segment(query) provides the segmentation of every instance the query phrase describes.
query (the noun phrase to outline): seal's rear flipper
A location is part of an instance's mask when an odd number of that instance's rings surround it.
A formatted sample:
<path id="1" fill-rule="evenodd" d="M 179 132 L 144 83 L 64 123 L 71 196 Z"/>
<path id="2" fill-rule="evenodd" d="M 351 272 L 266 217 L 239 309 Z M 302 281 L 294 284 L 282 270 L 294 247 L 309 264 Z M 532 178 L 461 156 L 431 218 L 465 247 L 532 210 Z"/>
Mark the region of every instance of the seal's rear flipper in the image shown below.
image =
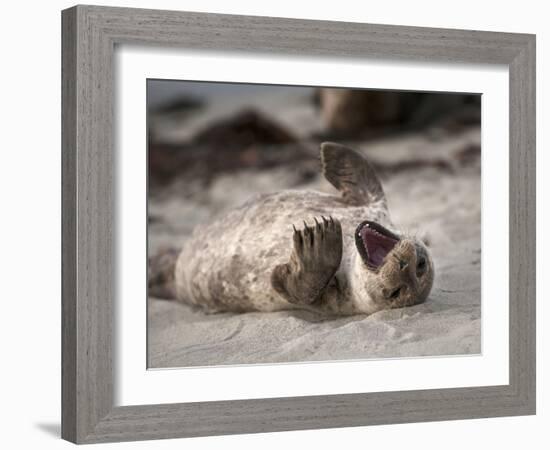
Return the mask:
<path id="1" fill-rule="evenodd" d="M 349 204 L 357 206 L 362 205 L 369 205 L 377 202 L 381 202 L 385 203 L 385 195 L 381 184 L 374 169 L 364 157 L 354 150 L 343 145 L 330 142 L 325 142 L 321 144 L 321 158 L 323 174 L 330 183 L 342 193 L 344 201 Z"/>
<path id="2" fill-rule="evenodd" d="M 179 250 L 172 248 L 168 248 L 161 251 L 149 259 L 148 264 L 148 296 L 166 299 L 176 299 L 175 284 L 175 268 L 177 259 L 179 254 Z"/>
<path id="3" fill-rule="evenodd" d="M 323 218 L 319 220 L 315 219 L 315 224 L 311 226 L 304 223 L 304 228 L 301 232 L 294 227 L 293 248 L 289 262 L 275 267 L 271 276 L 272 287 L 288 301 L 294 304 L 309 305 L 320 299 L 339 267 L 342 259 L 342 231 L 340 222 L 332 218 Z"/>

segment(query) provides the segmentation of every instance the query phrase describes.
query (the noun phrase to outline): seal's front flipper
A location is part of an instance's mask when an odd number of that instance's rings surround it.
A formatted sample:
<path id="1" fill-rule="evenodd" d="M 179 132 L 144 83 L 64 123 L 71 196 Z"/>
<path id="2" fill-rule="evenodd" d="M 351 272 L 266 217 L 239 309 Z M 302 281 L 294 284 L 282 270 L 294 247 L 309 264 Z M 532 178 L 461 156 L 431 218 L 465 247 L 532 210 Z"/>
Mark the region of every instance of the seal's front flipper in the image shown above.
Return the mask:
<path id="1" fill-rule="evenodd" d="M 314 225 L 308 226 L 304 221 L 304 229 L 300 231 L 294 228 L 293 249 L 288 263 L 276 266 L 272 272 L 271 281 L 273 288 L 287 300 L 295 304 L 311 304 L 320 298 L 331 280 L 340 266 L 342 255 L 342 229 L 339 221 L 332 218 L 327 219 L 323 217 L 319 222 L 316 218 Z"/>
<path id="2" fill-rule="evenodd" d="M 377 176 L 375 171 L 369 163 L 362 155 L 348 147 L 339 144 L 328 142 L 321 143 L 321 158 L 323 174 L 330 183 L 342 193 L 344 201 L 349 204 L 357 206 L 362 205 L 369 205 L 378 202 L 383 202 L 385 205 L 385 195 L 381 183 Z"/>

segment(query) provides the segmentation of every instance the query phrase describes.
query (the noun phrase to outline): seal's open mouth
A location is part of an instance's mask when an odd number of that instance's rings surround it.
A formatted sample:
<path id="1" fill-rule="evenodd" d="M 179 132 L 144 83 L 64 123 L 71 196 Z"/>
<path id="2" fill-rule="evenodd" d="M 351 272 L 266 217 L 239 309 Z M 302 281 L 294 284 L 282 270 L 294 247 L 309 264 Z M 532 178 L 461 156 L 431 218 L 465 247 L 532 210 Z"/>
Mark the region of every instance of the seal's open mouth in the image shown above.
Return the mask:
<path id="1" fill-rule="evenodd" d="M 375 270 L 379 269 L 388 253 L 393 249 L 400 239 L 399 237 L 379 224 L 371 221 L 364 221 L 357 228 L 355 235 L 356 246 L 363 260 L 368 267 Z"/>

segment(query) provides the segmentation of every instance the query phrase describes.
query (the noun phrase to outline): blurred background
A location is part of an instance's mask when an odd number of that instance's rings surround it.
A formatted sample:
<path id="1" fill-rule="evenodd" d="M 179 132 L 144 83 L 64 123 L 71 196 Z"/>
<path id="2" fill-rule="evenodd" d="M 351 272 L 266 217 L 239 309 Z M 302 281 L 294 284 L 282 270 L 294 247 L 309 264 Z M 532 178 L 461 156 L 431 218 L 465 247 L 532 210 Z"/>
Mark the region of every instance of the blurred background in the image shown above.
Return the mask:
<path id="1" fill-rule="evenodd" d="M 436 267 L 435 285 L 427 303 L 403 310 L 386 311 L 367 317 L 349 317 L 317 324 L 289 312 L 209 315 L 178 302 L 148 298 L 148 367 L 238 364 L 383 357 L 464 354 L 480 353 L 481 217 L 480 193 L 481 179 L 481 97 L 477 95 L 428 93 L 149 80 L 148 85 L 148 156 L 149 160 L 148 231 L 149 256 L 167 247 L 181 247 L 198 223 L 207 222 L 249 199 L 252 195 L 284 189 L 313 189 L 338 194 L 320 173 L 319 144 L 327 139 L 347 144 L 364 154 L 379 172 L 388 200 L 391 216 L 401 231 L 419 236 L 429 243 Z"/>
<path id="2" fill-rule="evenodd" d="M 326 139 L 348 144 L 366 154 L 385 180 L 401 174 L 415 177 L 416 189 L 428 181 L 418 179 L 423 170 L 436 171 L 436 178 L 469 173 L 471 168 L 479 177 L 481 95 L 364 90 L 360 89 L 324 88 L 160 80 L 148 80 L 147 89 L 149 181 L 149 248 L 153 253 L 161 246 L 179 245 L 196 224 L 244 201 L 252 194 L 280 189 L 310 187 L 321 189 L 329 189 L 320 175 L 318 154 L 319 144 Z M 409 185 L 403 193 L 415 188 Z"/>

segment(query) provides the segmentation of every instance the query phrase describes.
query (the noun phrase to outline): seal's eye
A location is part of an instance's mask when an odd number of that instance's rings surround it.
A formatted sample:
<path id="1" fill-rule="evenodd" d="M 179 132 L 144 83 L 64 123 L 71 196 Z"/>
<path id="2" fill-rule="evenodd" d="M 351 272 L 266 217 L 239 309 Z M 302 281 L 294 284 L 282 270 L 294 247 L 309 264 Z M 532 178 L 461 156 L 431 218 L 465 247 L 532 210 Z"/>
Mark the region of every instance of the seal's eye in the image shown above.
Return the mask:
<path id="1" fill-rule="evenodd" d="M 423 257 L 421 257 L 418 262 L 417 264 L 416 273 L 417 277 L 421 277 L 426 271 L 427 266 L 426 259 Z"/>
<path id="2" fill-rule="evenodd" d="M 389 298 L 394 299 L 398 297 L 400 293 L 401 289 L 401 287 L 394 290 L 390 293 Z"/>

